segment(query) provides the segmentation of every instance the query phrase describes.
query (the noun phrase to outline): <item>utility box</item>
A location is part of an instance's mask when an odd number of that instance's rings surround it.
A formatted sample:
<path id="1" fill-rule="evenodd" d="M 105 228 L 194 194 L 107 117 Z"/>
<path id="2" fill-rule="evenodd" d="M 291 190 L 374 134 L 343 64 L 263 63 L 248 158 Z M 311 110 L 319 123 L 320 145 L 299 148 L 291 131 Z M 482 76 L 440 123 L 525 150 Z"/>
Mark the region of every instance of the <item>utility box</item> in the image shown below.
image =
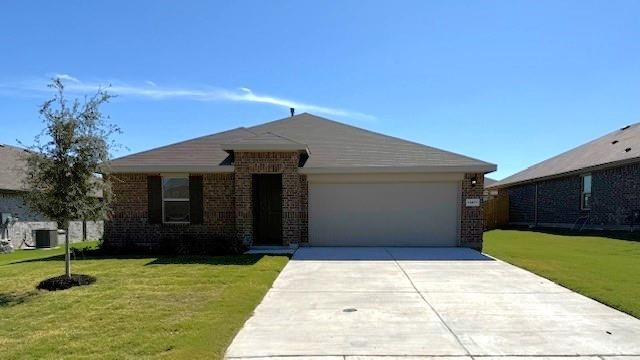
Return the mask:
<path id="1" fill-rule="evenodd" d="M 58 237 L 57 230 L 35 230 L 36 244 L 36 248 L 47 248 L 56 247 L 58 244 Z"/>

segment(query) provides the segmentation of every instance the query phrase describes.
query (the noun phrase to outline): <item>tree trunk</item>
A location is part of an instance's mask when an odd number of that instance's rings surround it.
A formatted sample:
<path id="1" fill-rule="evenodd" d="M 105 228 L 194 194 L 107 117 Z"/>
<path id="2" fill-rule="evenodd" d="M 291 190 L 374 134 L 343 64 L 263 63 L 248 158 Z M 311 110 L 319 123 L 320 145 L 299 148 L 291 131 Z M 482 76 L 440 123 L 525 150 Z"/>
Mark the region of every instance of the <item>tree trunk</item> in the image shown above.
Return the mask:
<path id="1" fill-rule="evenodd" d="M 70 278 L 71 276 L 71 266 L 69 237 L 68 226 L 65 230 L 65 273 L 66 277 Z"/>

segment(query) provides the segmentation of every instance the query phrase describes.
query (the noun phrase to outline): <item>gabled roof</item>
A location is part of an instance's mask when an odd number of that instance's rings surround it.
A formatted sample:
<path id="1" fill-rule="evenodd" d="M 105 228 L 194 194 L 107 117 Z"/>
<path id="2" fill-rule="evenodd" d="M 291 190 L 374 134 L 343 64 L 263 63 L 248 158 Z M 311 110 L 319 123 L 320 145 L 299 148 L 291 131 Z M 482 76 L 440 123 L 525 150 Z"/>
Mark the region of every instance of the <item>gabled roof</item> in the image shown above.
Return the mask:
<path id="1" fill-rule="evenodd" d="M 303 151 L 307 152 L 307 145 L 280 135 L 269 132 L 262 133 L 225 144 L 222 144 L 223 150 L 228 151 L 262 151 L 266 150 L 277 151 Z"/>
<path id="2" fill-rule="evenodd" d="M 305 144 L 311 156 L 300 171 L 307 172 L 399 171 L 439 171 L 462 172 L 467 171 L 490 172 L 495 170 L 495 165 L 465 156 L 366 130 L 305 113 L 290 117 L 247 128 L 241 128 L 190 140 L 127 156 L 113 160 L 111 165 L 114 172 L 211 171 L 232 171 L 230 160 L 224 148 L 233 143 L 246 143 L 275 141 L 279 144 L 286 143 Z"/>
<path id="3" fill-rule="evenodd" d="M 21 192 L 28 191 L 26 180 L 27 180 L 27 156 L 32 153 L 26 149 L 8 145 L 0 144 L 0 191 L 19 191 Z M 98 190 L 92 195 L 101 198 L 103 195 L 102 190 Z M 102 181 L 98 178 L 93 178 L 97 181 Z"/>
<path id="4" fill-rule="evenodd" d="M 485 177 L 484 180 L 484 188 L 487 188 L 491 186 L 497 182 L 498 181 L 492 178 Z"/>
<path id="5" fill-rule="evenodd" d="M 508 186 L 545 178 L 558 176 L 575 172 L 584 171 L 599 167 L 612 166 L 627 162 L 640 161 L 640 122 L 614 131 L 606 135 L 556 156 L 541 162 L 491 185 L 492 188 Z"/>
<path id="6" fill-rule="evenodd" d="M 25 181 L 26 175 L 25 171 L 26 167 L 26 159 L 29 153 L 26 149 L 24 149 L 8 145 L 0 144 L 0 190 L 21 191 L 25 191 Z"/>

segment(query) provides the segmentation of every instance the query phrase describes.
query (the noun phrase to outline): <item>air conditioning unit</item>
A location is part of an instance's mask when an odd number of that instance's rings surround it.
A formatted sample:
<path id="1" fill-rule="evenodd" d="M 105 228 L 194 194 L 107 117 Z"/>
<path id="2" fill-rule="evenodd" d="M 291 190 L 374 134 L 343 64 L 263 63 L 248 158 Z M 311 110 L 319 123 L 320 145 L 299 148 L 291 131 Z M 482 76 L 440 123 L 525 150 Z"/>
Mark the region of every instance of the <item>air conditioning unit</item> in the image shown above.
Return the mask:
<path id="1" fill-rule="evenodd" d="M 50 248 L 58 246 L 58 230 L 35 230 L 36 248 Z"/>

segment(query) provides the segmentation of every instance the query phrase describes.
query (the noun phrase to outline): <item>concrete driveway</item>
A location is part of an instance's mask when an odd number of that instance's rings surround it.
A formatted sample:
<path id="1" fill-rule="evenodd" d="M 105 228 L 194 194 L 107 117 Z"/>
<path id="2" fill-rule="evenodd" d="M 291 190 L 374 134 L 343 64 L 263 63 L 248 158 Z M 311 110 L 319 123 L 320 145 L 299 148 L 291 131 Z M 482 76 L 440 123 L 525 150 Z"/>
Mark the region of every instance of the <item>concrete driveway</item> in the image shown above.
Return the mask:
<path id="1" fill-rule="evenodd" d="M 323 357 L 317 359 L 361 359 L 373 356 L 428 356 L 465 358 L 478 357 L 537 356 L 583 356 L 598 360 L 640 359 L 640 321 L 526 271 L 468 249 L 454 248 L 300 248 L 227 350 L 227 358 Z"/>

